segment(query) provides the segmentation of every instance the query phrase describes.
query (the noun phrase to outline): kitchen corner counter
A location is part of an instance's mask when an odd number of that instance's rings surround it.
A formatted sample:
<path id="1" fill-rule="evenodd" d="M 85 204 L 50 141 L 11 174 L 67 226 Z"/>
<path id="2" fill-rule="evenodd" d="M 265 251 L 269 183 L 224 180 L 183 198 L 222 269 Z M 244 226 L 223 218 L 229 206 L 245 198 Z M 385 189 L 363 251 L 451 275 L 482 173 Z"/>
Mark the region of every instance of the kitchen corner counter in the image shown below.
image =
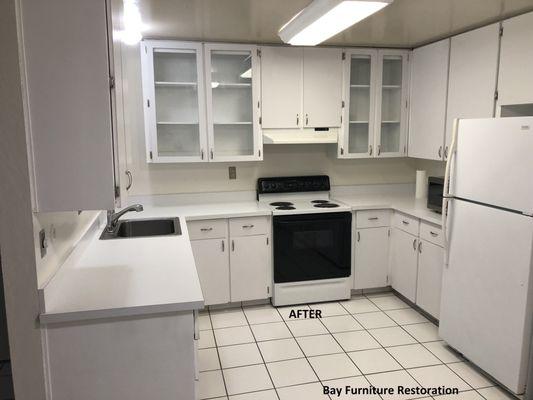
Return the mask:
<path id="1" fill-rule="evenodd" d="M 344 203 L 352 207 L 353 211 L 375 209 L 393 209 L 396 211 L 407 214 L 433 224 L 441 226 L 442 222 L 442 215 L 427 208 L 425 199 L 416 199 L 411 195 L 393 195 L 381 194 L 363 195 L 360 194 L 356 195 L 343 195 L 333 196 L 334 200 Z"/>
<path id="2" fill-rule="evenodd" d="M 185 217 L 179 216 L 183 235 L 120 239 L 98 240 L 104 226 L 99 226 L 96 222 L 56 274 L 40 291 L 42 313 L 40 317 L 40 323 L 45 324 L 140 315 L 187 311 L 204 308 L 204 301 L 188 235 Z"/>

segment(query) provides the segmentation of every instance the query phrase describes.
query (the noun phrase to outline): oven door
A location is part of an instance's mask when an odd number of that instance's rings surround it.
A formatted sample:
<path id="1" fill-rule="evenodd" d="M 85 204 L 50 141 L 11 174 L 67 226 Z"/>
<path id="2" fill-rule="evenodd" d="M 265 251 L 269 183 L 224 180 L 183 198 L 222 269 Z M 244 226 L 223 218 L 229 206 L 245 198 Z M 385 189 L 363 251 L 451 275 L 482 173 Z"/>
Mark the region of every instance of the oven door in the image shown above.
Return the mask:
<path id="1" fill-rule="evenodd" d="M 274 283 L 292 282 L 349 277 L 351 273 L 351 224 L 352 214 L 348 212 L 340 212 L 338 213 L 329 213 L 277 216 L 273 217 L 274 241 Z"/>

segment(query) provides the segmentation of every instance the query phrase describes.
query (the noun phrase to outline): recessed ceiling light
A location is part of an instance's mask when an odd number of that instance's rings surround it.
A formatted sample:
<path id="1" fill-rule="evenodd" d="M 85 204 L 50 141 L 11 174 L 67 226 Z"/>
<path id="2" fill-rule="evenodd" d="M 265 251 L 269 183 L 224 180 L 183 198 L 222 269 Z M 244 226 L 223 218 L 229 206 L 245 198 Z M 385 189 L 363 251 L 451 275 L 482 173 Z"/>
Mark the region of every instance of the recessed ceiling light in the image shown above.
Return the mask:
<path id="1" fill-rule="evenodd" d="M 292 45 L 314 46 L 324 41 L 380 10 L 394 1 L 392 0 L 314 0 L 311 4 L 302 10 L 280 29 L 278 34 L 283 41 Z"/>

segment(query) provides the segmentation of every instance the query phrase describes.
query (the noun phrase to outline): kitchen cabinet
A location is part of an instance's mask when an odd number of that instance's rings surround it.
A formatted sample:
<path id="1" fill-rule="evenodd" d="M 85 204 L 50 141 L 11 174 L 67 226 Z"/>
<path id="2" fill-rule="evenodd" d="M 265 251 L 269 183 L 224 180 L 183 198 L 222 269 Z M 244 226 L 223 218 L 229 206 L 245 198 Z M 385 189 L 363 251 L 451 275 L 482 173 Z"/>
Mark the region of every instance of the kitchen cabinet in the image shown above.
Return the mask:
<path id="1" fill-rule="evenodd" d="M 416 304 L 437 319 L 439 319 L 442 279 L 442 275 L 444 260 L 444 248 L 421 238 L 418 245 L 419 254 L 418 267 Z"/>
<path id="2" fill-rule="evenodd" d="M 231 271 L 231 302 L 264 299 L 270 297 L 270 284 L 268 280 L 270 266 L 270 249 L 268 235 L 254 235 L 250 236 L 235 237 L 231 239 L 231 251 L 230 255 Z"/>
<path id="3" fill-rule="evenodd" d="M 444 156 L 446 160 L 452 136 L 453 122 L 455 118 L 491 118 L 494 114 L 495 98 L 498 69 L 499 35 L 501 24 L 495 23 L 451 38 L 446 125 Z"/>
<path id="4" fill-rule="evenodd" d="M 502 30 L 498 85 L 498 99 L 497 104 L 499 107 L 509 105 L 529 104 L 533 103 L 533 75 L 531 72 L 531 65 L 533 65 L 533 48 L 531 44 L 533 36 L 533 12 L 532 12 L 502 21 Z"/>
<path id="5" fill-rule="evenodd" d="M 118 183 L 114 176 L 115 155 L 113 147 L 114 137 L 112 109 L 113 87 L 113 64 L 109 54 L 108 29 L 109 10 L 104 1 L 87 2 L 82 0 L 52 0 L 45 2 L 21 1 L 21 11 L 24 21 L 21 34 L 24 55 L 23 72 L 28 118 L 28 127 L 31 138 L 29 150 L 33 181 L 33 204 L 35 212 L 57 212 L 61 211 L 114 209 Z"/>
<path id="6" fill-rule="evenodd" d="M 194 256 L 196 266 L 202 289 L 205 306 L 209 305 L 222 304 L 230 302 L 230 272 L 229 257 L 227 249 L 227 238 L 215 239 L 191 240 L 191 244 Z"/>
<path id="7" fill-rule="evenodd" d="M 447 97 L 450 38 L 415 49 L 412 54 L 410 108 L 409 142 L 408 151 L 409 157 L 421 158 L 435 160 L 443 160 L 444 154 L 444 141 Z"/>
<path id="8" fill-rule="evenodd" d="M 343 72 L 344 79 L 343 102 L 343 123 L 339 139 L 338 158 L 398 157 L 406 154 L 408 65 L 409 51 L 398 50 L 347 49 L 345 53 L 345 60 Z"/>
<path id="9" fill-rule="evenodd" d="M 262 114 L 262 128 L 275 129 L 285 128 L 296 129 L 301 128 L 303 85 L 302 73 L 303 63 L 303 49 L 299 48 L 262 46 L 261 51 L 261 92 Z"/>
<path id="10" fill-rule="evenodd" d="M 333 127 L 340 127 L 341 121 L 341 97 L 342 75 L 342 50 L 334 48 L 321 48 L 305 47 L 303 51 L 303 127 L 308 128 Z"/>
<path id="11" fill-rule="evenodd" d="M 391 287 L 415 304 L 416 299 L 417 285 L 418 257 L 418 237 L 397 228 L 392 228 L 391 233 L 391 263 L 390 267 L 391 275 Z"/>
<path id="12" fill-rule="evenodd" d="M 385 287 L 388 285 L 389 243 L 389 227 L 357 229 L 355 234 L 354 263 L 354 280 L 353 289 L 365 289 Z"/>
<path id="13" fill-rule="evenodd" d="M 202 44 L 172 41 L 143 41 L 140 46 L 141 50 L 146 143 L 147 162 L 199 162 L 208 160 L 208 150 L 205 111 L 205 98 L 203 70 Z"/>
<path id="14" fill-rule="evenodd" d="M 342 49 L 321 48 L 276 47 L 265 46 L 261 48 L 261 93 L 262 129 L 294 129 L 330 127 L 339 127 L 341 122 Z"/>
<path id="15" fill-rule="evenodd" d="M 262 138 L 259 123 L 259 73 L 258 50 L 257 46 L 249 45 L 205 44 L 205 76 L 207 96 L 207 124 L 210 161 L 250 161 L 262 159 Z"/>

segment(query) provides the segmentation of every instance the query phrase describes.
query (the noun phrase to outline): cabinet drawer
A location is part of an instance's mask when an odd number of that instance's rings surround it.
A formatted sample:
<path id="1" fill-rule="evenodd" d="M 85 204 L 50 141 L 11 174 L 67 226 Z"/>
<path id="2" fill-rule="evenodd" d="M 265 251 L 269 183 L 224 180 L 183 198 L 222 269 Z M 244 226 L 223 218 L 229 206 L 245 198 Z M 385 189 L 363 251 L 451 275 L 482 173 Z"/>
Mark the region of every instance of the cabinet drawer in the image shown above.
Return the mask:
<path id="1" fill-rule="evenodd" d="M 188 232 L 189 230 L 189 236 L 191 240 L 202 239 L 227 238 L 227 223 L 225 219 L 218 219 L 216 220 L 203 220 L 191 221 L 187 222 Z"/>
<path id="2" fill-rule="evenodd" d="M 424 222 L 421 222 L 420 227 L 420 238 L 424 240 L 428 241 L 442 247 L 444 242 L 443 241 L 443 234 L 442 229 L 438 226 Z"/>
<path id="3" fill-rule="evenodd" d="M 408 215 L 396 212 L 394 213 L 393 222 L 394 226 L 398 228 L 413 235 L 418 236 L 419 232 L 419 219 L 415 218 Z"/>
<path id="4" fill-rule="evenodd" d="M 367 211 L 356 211 L 356 226 L 358 229 L 361 228 L 386 227 L 390 226 L 390 218 L 391 210 L 369 210 Z"/>
<path id="5" fill-rule="evenodd" d="M 231 218 L 229 223 L 230 229 L 230 235 L 235 237 L 240 236 L 246 236 L 262 234 L 266 234 L 268 231 L 268 218 L 262 216 L 260 217 Z"/>

